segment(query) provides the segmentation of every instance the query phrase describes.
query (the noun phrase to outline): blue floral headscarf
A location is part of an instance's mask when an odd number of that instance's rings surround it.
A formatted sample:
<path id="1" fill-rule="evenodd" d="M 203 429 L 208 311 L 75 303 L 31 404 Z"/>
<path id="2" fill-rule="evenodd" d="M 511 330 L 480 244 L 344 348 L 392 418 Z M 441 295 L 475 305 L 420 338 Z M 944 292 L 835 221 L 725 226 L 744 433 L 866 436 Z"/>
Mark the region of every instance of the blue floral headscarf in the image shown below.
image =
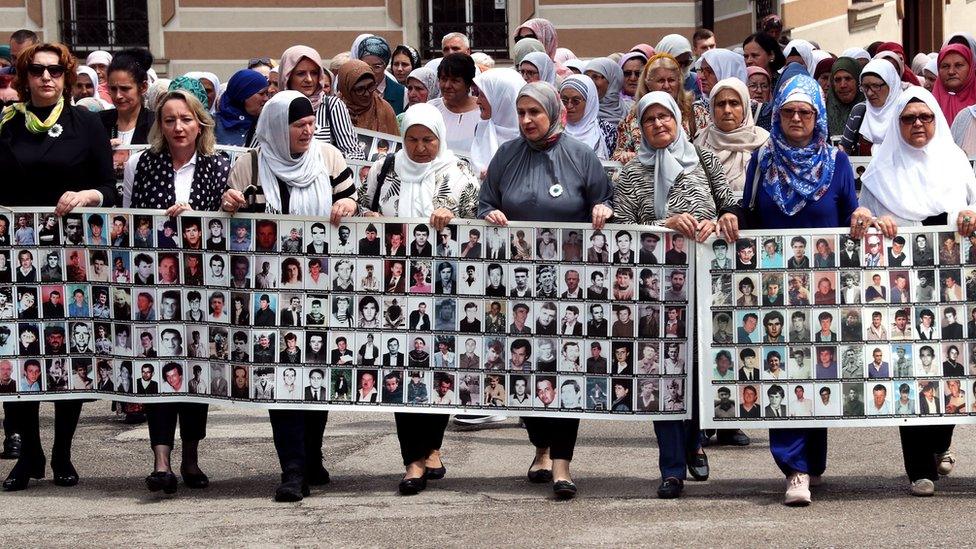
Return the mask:
<path id="1" fill-rule="evenodd" d="M 798 75 L 789 79 L 782 87 L 774 102 L 770 140 L 760 149 L 758 165 L 762 178 L 763 189 L 786 215 L 791 216 L 803 209 L 808 202 L 817 202 L 830 187 L 834 172 L 837 149 L 829 144 L 827 114 L 821 89 L 817 81 L 807 75 Z M 780 111 L 783 105 L 799 95 L 807 95 L 812 101 L 817 116 L 811 141 L 805 147 L 796 147 L 788 144 L 781 126 Z"/>

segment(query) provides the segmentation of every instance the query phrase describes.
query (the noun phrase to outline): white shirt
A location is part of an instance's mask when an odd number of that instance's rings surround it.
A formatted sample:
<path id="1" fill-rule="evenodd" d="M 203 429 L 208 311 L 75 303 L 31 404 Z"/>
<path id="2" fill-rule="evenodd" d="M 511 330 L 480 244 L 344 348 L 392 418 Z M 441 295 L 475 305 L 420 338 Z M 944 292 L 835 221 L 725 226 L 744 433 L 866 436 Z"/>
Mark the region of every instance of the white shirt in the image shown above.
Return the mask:
<path id="1" fill-rule="evenodd" d="M 191 190 L 197 159 L 197 155 L 195 152 L 188 162 L 183 166 L 175 171 L 174 181 L 175 197 L 175 202 L 189 202 Z M 123 176 L 123 207 L 127 208 L 131 207 L 131 200 L 136 168 L 140 158 L 144 151 L 141 151 L 129 157 L 125 165 Z"/>
<path id="2" fill-rule="evenodd" d="M 476 107 L 472 110 L 460 114 L 450 111 L 445 105 L 442 96 L 428 102 L 428 104 L 435 107 L 442 115 L 447 131 L 447 144 L 452 151 L 466 156 L 470 155 L 471 147 L 477 125 L 481 119 L 480 108 Z"/>
<path id="3" fill-rule="evenodd" d="M 130 145 L 134 134 L 135 128 L 131 130 L 125 131 L 117 131 L 117 138 L 120 140 L 121 144 L 126 146 Z"/>

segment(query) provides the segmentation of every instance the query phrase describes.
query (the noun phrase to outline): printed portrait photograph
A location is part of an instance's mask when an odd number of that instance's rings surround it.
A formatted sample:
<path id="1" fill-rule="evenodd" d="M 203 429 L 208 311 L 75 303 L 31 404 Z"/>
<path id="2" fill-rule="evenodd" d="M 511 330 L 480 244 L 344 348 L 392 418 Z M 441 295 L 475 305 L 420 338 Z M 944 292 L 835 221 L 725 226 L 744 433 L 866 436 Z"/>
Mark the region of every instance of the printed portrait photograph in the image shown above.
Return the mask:
<path id="1" fill-rule="evenodd" d="M 303 363 L 303 358 L 302 353 L 304 345 L 304 338 L 305 332 L 301 330 L 281 330 L 279 333 L 279 340 L 278 355 L 280 364 L 286 364 L 299 365 Z"/>
<path id="2" fill-rule="evenodd" d="M 559 406 L 561 410 L 582 411 L 585 405 L 585 378 L 582 376 L 564 376 L 560 375 L 557 379 L 559 394 Z"/>
<path id="3" fill-rule="evenodd" d="M 895 237 L 889 240 L 886 253 L 887 265 L 890 267 L 907 267 L 912 265 L 911 259 L 908 254 L 910 250 L 907 246 L 908 242 L 904 236 L 900 235 L 896 235 Z"/>
<path id="4" fill-rule="evenodd" d="M 374 403 L 379 402 L 379 394 L 377 388 L 377 384 L 378 370 L 372 369 L 359 369 L 356 373 L 356 389 L 355 398 L 356 402 Z"/>
<path id="5" fill-rule="evenodd" d="M 538 299 L 556 299 L 559 297 L 558 284 L 558 270 L 556 265 L 537 265 L 535 271 L 535 275 L 533 283 L 535 290 L 535 297 Z"/>
<path id="6" fill-rule="evenodd" d="M 462 259 L 476 260 L 484 257 L 484 244 L 482 234 L 482 228 L 478 227 L 464 227 L 459 229 L 459 235 L 460 245 L 458 257 Z"/>
<path id="7" fill-rule="evenodd" d="M 384 297 L 382 305 L 383 309 L 384 329 L 398 329 L 402 327 L 406 320 L 405 315 L 409 312 L 405 309 L 406 299 L 399 297 Z"/>
<path id="8" fill-rule="evenodd" d="M 66 248 L 65 252 L 66 260 L 65 280 L 69 282 L 86 282 L 88 274 L 88 262 L 86 250 L 77 248 Z M 30 250 L 15 250 L 14 254 L 17 261 L 14 267 L 14 282 L 32 282 L 36 281 L 35 253 Z M 154 256 L 152 256 L 148 267 L 150 283 L 154 283 L 156 278 L 155 273 Z M 136 261 L 137 270 L 140 265 L 140 259 L 144 260 L 141 265 L 145 268 L 146 257 L 140 258 L 137 254 Z M 141 283 L 142 278 L 136 278 L 137 283 Z"/>
<path id="9" fill-rule="evenodd" d="M 961 262 L 961 249 L 959 237 L 956 232 L 940 232 L 938 235 L 938 253 L 940 266 L 951 265 L 959 265 Z"/>
<path id="10" fill-rule="evenodd" d="M 459 336 L 457 339 L 460 347 L 457 358 L 459 368 L 467 370 L 477 370 L 481 369 L 484 352 L 482 348 L 483 339 L 478 336 Z"/>
<path id="11" fill-rule="evenodd" d="M 638 262 L 642 265 L 656 265 L 662 263 L 661 237 L 659 233 L 649 232 L 641 232 L 639 236 L 640 240 L 639 247 L 637 254 Z M 725 242 L 720 239 L 716 241 Z"/>
<path id="12" fill-rule="evenodd" d="M 961 283 L 962 279 L 961 269 L 957 268 L 939 268 L 940 298 L 942 302 L 956 302 L 965 300 L 965 293 L 964 288 Z"/>
<path id="13" fill-rule="evenodd" d="M 204 231 L 204 248 L 209 251 L 214 252 L 224 252 L 228 251 L 228 245 L 229 235 L 227 227 L 227 220 L 219 217 L 203 218 L 200 224 Z"/>
<path id="14" fill-rule="evenodd" d="M 924 380 L 916 382 L 918 394 L 918 412 L 920 415 L 941 414 L 943 409 L 943 394 L 940 388 L 940 383 L 936 380 Z"/>
<path id="15" fill-rule="evenodd" d="M 948 379 L 943 381 L 944 414 L 963 414 L 968 413 L 969 408 L 967 405 L 967 391 L 968 387 L 964 389 L 964 381 L 958 378 Z"/>
<path id="16" fill-rule="evenodd" d="M 459 251 L 459 244 L 457 239 L 458 229 L 458 225 L 447 225 L 437 232 L 436 246 L 434 251 L 437 257 L 449 257 L 453 258 L 458 257 Z"/>
<path id="17" fill-rule="evenodd" d="M 683 306 L 664 306 L 664 319 L 663 332 L 665 338 L 686 338 L 687 307 Z"/>
<path id="18" fill-rule="evenodd" d="M 274 368 L 267 366 L 256 366 L 252 368 L 252 378 L 251 376 L 252 392 L 251 397 L 255 400 L 273 400 L 275 397 L 275 383 Z"/>
<path id="19" fill-rule="evenodd" d="M 762 379 L 767 380 L 784 380 L 788 377 L 787 372 L 786 347 L 778 346 L 771 347 L 762 347 L 762 360 L 763 366 Z"/>
<path id="20" fill-rule="evenodd" d="M 466 295 L 480 296 L 484 295 L 485 278 L 484 273 L 484 264 L 472 262 L 461 262 L 458 267 L 457 294 Z"/>
<path id="21" fill-rule="evenodd" d="M 463 406 L 481 406 L 483 401 L 481 376 L 475 372 L 457 373 L 457 389 L 458 403 Z"/>
<path id="22" fill-rule="evenodd" d="M 892 375 L 897 378 L 911 377 L 915 375 L 913 363 L 914 354 L 912 345 L 907 343 L 895 343 L 890 346 L 891 367 Z"/>
<path id="23" fill-rule="evenodd" d="M 535 348 L 530 358 L 534 360 L 535 364 L 535 371 L 539 372 L 552 373 L 556 372 L 558 368 L 557 364 L 559 352 L 557 339 L 547 337 L 537 338 L 534 339 Z"/>
<path id="24" fill-rule="evenodd" d="M 509 337 L 507 343 L 508 357 L 508 370 L 527 372 L 532 371 L 535 357 L 533 345 L 533 341 L 531 338 Z"/>
<path id="25" fill-rule="evenodd" d="M 869 234 L 863 240 L 863 258 L 862 262 L 864 267 L 881 267 L 886 266 L 885 245 L 885 239 L 883 235 L 879 234 Z"/>
<path id="26" fill-rule="evenodd" d="M 431 234 L 431 228 L 426 224 L 418 224 L 405 227 L 410 231 L 409 234 L 410 239 L 408 253 L 409 257 L 432 257 L 434 249 L 434 238 Z"/>
<path id="27" fill-rule="evenodd" d="M 813 267 L 816 269 L 833 269 L 837 267 L 837 260 L 836 256 L 837 250 L 837 235 L 815 235 L 812 237 L 813 243 Z"/>
<path id="28" fill-rule="evenodd" d="M 713 417 L 717 419 L 721 419 L 736 418 L 737 404 L 735 390 L 735 386 L 727 386 L 723 385 L 714 387 L 713 406 Z"/>
<path id="29" fill-rule="evenodd" d="M 439 371 L 433 372 L 433 386 L 434 390 L 431 399 L 431 404 L 436 405 L 452 405 L 457 403 L 457 395 L 455 385 L 455 374 L 449 372 Z"/>
<path id="30" fill-rule="evenodd" d="M 586 409 L 592 411 L 605 411 L 609 409 L 609 402 L 610 398 L 608 390 L 608 379 L 605 377 L 598 377 L 588 376 L 586 379 Z"/>
<path id="31" fill-rule="evenodd" d="M 842 414 L 846 417 L 859 417 L 864 416 L 866 412 L 864 383 L 860 382 L 846 382 L 841 384 L 843 395 Z"/>
<path id="32" fill-rule="evenodd" d="M 534 244 L 536 252 L 536 256 L 539 260 L 548 261 L 558 261 L 560 256 L 559 243 L 556 235 L 557 231 L 551 228 L 544 227 L 538 229 L 536 238 Z"/>
<path id="33" fill-rule="evenodd" d="M 811 348 L 807 346 L 791 346 L 786 349 L 789 355 L 787 363 L 787 371 L 790 379 L 811 379 L 814 377 L 813 372 L 813 361 Z"/>
<path id="34" fill-rule="evenodd" d="M 403 404 L 405 395 L 404 392 L 404 372 L 401 370 L 387 370 L 382 372 L 381 402 L 391 404 Z"/>
<path id="35" fill-rule="evenodd" d="M 665 236 L 665 251 L 664 262 L 669 265 L 688 265 L 687 245 L 686 238 L 681 233 L 667 233 Z"/>
<path id="36" fill-rule="evenodd" d="M 735 251 L 736 257 L 735 268 L 738 270 L 755 270 L 758 266 L 758 258 L 756 240 L 751 238 L 739 238 L 735 244 Z"/>
<path id="37" fill-rule="evenodd" d="M 205 359 L 209 356 L 208 353 L 209 331 L 207 326 L 192 325 L 186 327 L 187 338 L 186 347 L 186 353 L 188 358 Z"/>
<path id="38" fill-rule="evenodd" d="M 36 242 L 41 246 L 61 246 L 61 230 L 58 216 L 53 213 L 42 213 L 37 215 L 36 230 Z M 127 216 L 119 215 L 113 218 L 111 241 L 113 246 L 128 247 L 128 221 Z M 20 219 L 18 215 L 14 241 L 18 245 L 32 245 L 34 242 L 26 241 L 22 244 L 17 235 L 23 228 L 20 224 Z M 10 245 L 9 240 L 2 241 L 2 245 Z M 3 236 L 7 235 L 5 230 Z"/>
<path id="39" fill-rule="evenodd" d="M 112 381 L 116 392 L 128 394 L 134 393 L 133 366 L 132 361 L 124 360 L 122 361 L 113 361 L 113 370 Z M 25 361 L 25 369 L 27 365 L 27 361 Z M 138 371 L 136 375 L 138 376 Z"/>
<path id="40" fill-rule="evenodd" d="M 402 260 L 386 260 L 384 264 L 384 287 L 386 293 L 405 293 L 408 286 L 406 266 L 406 261 Z M 338 263 L 334 260 L 332 265 L 333 270 L 337 269 Z M 335 279 L 339 278 L 338 272 L 335 272 Z M 427 274 L 432 277 L 432 272 Z"/>
<path id="41" fill-rule="evenodd" d="M 42 262 L 39 269 L 39 282 L 62 282 L 65 278 L 63 273 L 64 269 L 60 250 L 40 250 L 38 259 Z M 114 271 L 112 281 L 124 283 L 130 282 L 128 263 L 129 252 L 113 252 L 113 256 L 122 262 L 122 270 L 125 276 L 120 279 Z M 6 282 L 11 282 L 8 269 Z M 3 258 L 8 257 L 4 251 Z"/>
<path id="42" fill-rule="evenodd" d="M 488 226 L 485 230 L 484 241 L 485 239 L 485 255 L 486 259 L 495 261 L 508 259 L 508 229 L 496 226 Z"/>
<path id="43" fill-rule="evenodd" d="M 636 261 L 636 245 L 634 232 L 625 230 L 613 231 L 613 240 L 611 244 L 612 253 L 611 258 L 612 263 L 618 265 L 633 265 Z"/>
<path id="44" fill-rule="evenodd" d="M 784 264 L 783 241 L 782 237 L 776 236 L 768 236 L 761 239 L 762 248 L 760 252 L 760 268 L 765 269 L 779 269 L 783 268 Z"/>
<path id="45" fill-rule="evenodd" d="M 800 384 L 783 384 L 789 391 L 787 408 L 789 417 L 809 417 L 814 415 L 814 406 L 815 396 L 814 385 L 811 383 L 802 383 Z"/>
<path id="46" fill-rule="evenodd" d="M 431 373 L 426 371 L 416 370 L 407 370 L 407 377 L 404 381 L 406 385 L 405 396 L 405 404 L 410 405 L 425 405 L 429 403 L 431 399 Z"/>
<path id="47" fill-rule="evenodd" d="M 458 323 L 458 331 L 463 333 L 482 334 L 482 300 L 471 300 L 465 299 L 458 301 L 461 311 L 461 317 Z"/>
<path id="48" fill-rule="evenodd" d="M 181 247 L 186 250 L 203 250 L 204 234 L 202 226 L 201 218 L 197 216 L 179 216 L 179 220 L 182 238 Z"/>
<path id="49" fill-rule="evenodd" d="M 138 376 L 135 383 L 135 392 L 138 394 L 160 394 L 161 373 L 157 362 L 142 360 L 133 363 L 137 370 L 134 374 Z M 49 388 L 51 385 L 49 378 Z"/>
<path id="50" fill-rule="evenodd" d="M 610 373 L 613 375 L 634 375 L 634 358 L 633 343 L 625 341 L 614 341 L 612 344 L 612 359 L 610 365 Z"/>
<path id="51" fill-rule="evenodd" d="M 841 415 L 842 411 L 842 400 L 844 400 L 840 383 L 819 383 L 814 386 L 817 392 L 814 398 L 814 415 L 821 417 L 836 417 Z"/>
<path id="52" fill-rule="evenodd" d="M 162 378 L 161 389 L 161 393 L 184 393 L 188 392 L 185 365 L 185 363 L 180 361 L 160 361 Z"/>
<path id="53" fill-rule="evenodd" d="M 122 250 L 112 250 L 111 255 L 111 271 L 110 276 L 113 283 L 124 284 L 132 282 L 132 273 L 131 262 L 132 256 L 130 251 Z M 45 266 L 41 268 L 41 277 L 43 282 L 48 277 L 53 281 L 61 281 L 61 271 L 60 256 L 58 252 L 52 250 L 47 253 Z M 45 273 L 45 268 L 48 269 Z"/>
<path id="54" fill-rule="evenodd" d="M 145 249 L 150 249 L 155 247 L 155 237 L 153 229 L 153 221 L 152 216 L 148 215 L 136 214 L 133 218 L 132 226 L 133 230 L 132 237 L 132 244 L 134 248 Z M 65 230 L 64 234 L 65 238 L 66 243 L 68 234 Z"/>
<path id="55" fill-rule="evenodd" d="M 384 230 L 383 241 L 385 244 L 385 255 L 392 257 L 405 257 L 407 241 L 405 235 L 405 225 L 398 223 L 386 223 L 382 225 Z"/>
<path id="56" fill-rule="evenodd" d="M 733 279 L 733 283 L 735 287 L 735 305 L 738 307 L 757 307 L 759 304 L 759 293 L 758 288 L 761 288 L 758 282 L 760 278 L 759 274 L 736 274 Z"/>
<path id="57" fill-rule="evenodd" d="M 312 330 L 305 331 L 305 362 L 313 364 L 327 364 L 329 357 L 327 347 L 328 333 L 324 331 Z"/>
<path id="58" fill-rule="evenodd" d="M 712 306 L 734 306 L 733 295 L 733 276 L 729 273 L 724 273 L 720 274 L 711 274 L 711 300 Z M 641 285 L 641 291 L 645 288 Z"/>
<path id="59" fill-rule="evenodd" d="M 583 354 L 584 342 L 582 339 L 562 339 L 560 344 L 559 353 L 559 362 L 558 371 L 562 372 L 577 373 L 585 373 L 584 358 Z"/>
<path id="60" fill-rule="evenodd" d="M 913 415 L 918 413 L 916 404 L 917 400 L 916 385 L 909 381 L 895 381 L 894 386 L 896 393 L 892 395 L 892 410 L 895 415 Z"/>
<path id="61" fill-rule="evenodd" d="M 963 352 L 965 348 L 960 342 L 954 342 L 952 343 L 944 342 L 941 344 L 942 376 L 962 376 L 966 375 L 965 359 Z"/>
<path id="62" fill-rule="evenodd" d="M 439 295 L 452 295 L 457 293 L 457 263 L 452 261 L 436 261 L 434 263 L 436 270 L 434 274 L 435 281 L 434 285 L 435 293 Z"/>
<path id="63" fill-rule="evenodd" d="M 535 233 L 534 229 L 525 227 L 510 228 L 510 239 L 509 246 L 510 258 L 517 261 L 521 260 L 525 261 L 534 259 L 535 255 L 533 250 L 535 242 Z"/>
<path id="64" fill-rule="evenodd" d="M 457 355 L 455 351 L 456 340 L 454 336 L 446 335 L 434 336 L 434 352 L 432 356 L 433 363 L 433 367 L 439 369 L 452 369 L 457 368 Z"/>
<path id="65" fill-rule="evenodd" d="M 614 412 L 632 412 L 634 408 L 634 380 L 630 378 L 611 378 L 610 382 L 611 390 L 609 397 L 611 401 L 610 406 L 610 410 Z"/>
<path id="66" fill-rule="evenodd" d="M 587 276 L 586 299 L 596 301 L 608 301 L 610 295 L 608 285 L 611 283 L 608 281 L 609 275 L 609 267 L 590 266 L 586 268 Z"/>
<path id="67" fill-rule="evenodd" d="M 762 416 L 766 418 L 783 418 L 788 417 L 788 408 L 786 400 L 786 389 L 789 385 L 782 383 L 767 384 L 762 386 L 761 402 L 762 406 Z"/>
<path id="68" fill-rule="evenodd" d="M 862 266 L 861 261 L 861 247 L 858 239 L 855 239 L 848 235 L 839 235 L 838 266 L 841 268 L 857 268 Z"/>
<path id="69" fill-rule="evenodd" d="M 487 336 L 484 340 L 484 360 L 483 369 L 487 371 L 505 371 L 507 362 L 506 349 L 506 339 L 502 337 Z"/>
<path id="70" fill-rule="evenodd" d="M 114 323 L 112 327 L 113 331 L 113 349 L 115 354 L 128 357 L 133 355 L 133 340 L 131 328 L 130 324 Z M 45 327 L 46 346 L 50 348 L 51 344 L 51 340 L 47 333 L 49 329 L 54 333 L 59 333 L 58 338 L 60 342 L 60 347 L 63 348 L 64 344 L 65 334 L 63 326 L 53 326 L 49 325 Z"/>

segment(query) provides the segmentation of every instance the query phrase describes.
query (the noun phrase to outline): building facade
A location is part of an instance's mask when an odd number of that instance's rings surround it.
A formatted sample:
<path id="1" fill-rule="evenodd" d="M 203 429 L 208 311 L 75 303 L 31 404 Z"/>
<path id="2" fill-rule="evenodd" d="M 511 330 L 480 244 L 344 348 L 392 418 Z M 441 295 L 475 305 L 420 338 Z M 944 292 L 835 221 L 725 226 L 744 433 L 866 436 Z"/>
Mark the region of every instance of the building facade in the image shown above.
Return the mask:
<path id="1" fill-rule="evenodd" d="M 404 43 L 420 47 L 427 59 L 439 51 L 439 37 L 454 30 L 468 33 L 475 49 L 505 60 L 516 26 L 530 17 L 545 17 L 557 25 L 560 43 L 584 58 L 616 51 L 627 51 L 636 43 L 655 44 L 664 34 L 677 33 L 690 37 L 695 27 L 705 24 L 714 28 L 720 45 L 734 46 L 756 28 L 756 21 L 768 13 L 779 13 L 793 37 L 815 40 L 825 49 L 836 52 L 880 40 L 903 41 L 910 56 L 918 51 L 934 51 L 950 33 L 975 28 L 976 2 L 971 0 L 617 0 L 611 2 L 600 0 L 0 0 L 0 40 L 21 27 L 38 31 L 44 39 L 66 41 L 79 55 L 95 49 L 117 50 L 132 45 L 149 47 L 158 60 L 156 71 L 165 76 L 205 68 L 226 77 L 251 57 L 277 56 L 288 46 L 300 43 L 310 45 L 327 58 L 348 48 L 359 33 L 378 34 L 395 44 Z"/>

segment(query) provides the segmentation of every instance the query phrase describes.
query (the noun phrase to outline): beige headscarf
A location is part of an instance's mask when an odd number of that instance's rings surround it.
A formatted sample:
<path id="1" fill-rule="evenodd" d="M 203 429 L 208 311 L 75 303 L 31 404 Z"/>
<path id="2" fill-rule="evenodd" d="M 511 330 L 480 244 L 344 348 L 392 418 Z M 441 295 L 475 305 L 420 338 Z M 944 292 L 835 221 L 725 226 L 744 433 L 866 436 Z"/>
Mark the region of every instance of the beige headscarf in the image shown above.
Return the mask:
<path id="1" fill-rule="evenodd" d="M 695 144 L 714 153 L 721 163 L 730 187 L 735 191 L 742 191 L 745 185 L 746 170 L 753 151 L 766 143 L 770 134 L 763 128 L 756 126 L 750 106 L 750 98 L 748 90 L 744 82 L 737 78 L 728 78 L 719 81 L 710 92 L 710 104 L 713 105 L 717 94 L 724 89 L 731 89 L 739 95 L 743 106 L 744 116 L 743 124 L 731 132 L 723 132 L 716 126 L 714 121 L 699 133 L 694 140 Z"/>
<path id="2" fill-rule="evenodd" d="M 279 64 L 278 75 L 279 73 L 279 89 L 283 91 L 288 89 L 288 83 L 292 72 L 303 58 L 307 58 L 318 65 L 320 70 L 319 79 L 319 85 L 316 91 L 309 98 L 313 105 L 313 109 L 317 109 L 322 101 L 322 92 L 326 76 L 321 57 L 317 51 L 310 47 L 301 45 L 297 45 L 289 48 L 283 53 Z"/>

